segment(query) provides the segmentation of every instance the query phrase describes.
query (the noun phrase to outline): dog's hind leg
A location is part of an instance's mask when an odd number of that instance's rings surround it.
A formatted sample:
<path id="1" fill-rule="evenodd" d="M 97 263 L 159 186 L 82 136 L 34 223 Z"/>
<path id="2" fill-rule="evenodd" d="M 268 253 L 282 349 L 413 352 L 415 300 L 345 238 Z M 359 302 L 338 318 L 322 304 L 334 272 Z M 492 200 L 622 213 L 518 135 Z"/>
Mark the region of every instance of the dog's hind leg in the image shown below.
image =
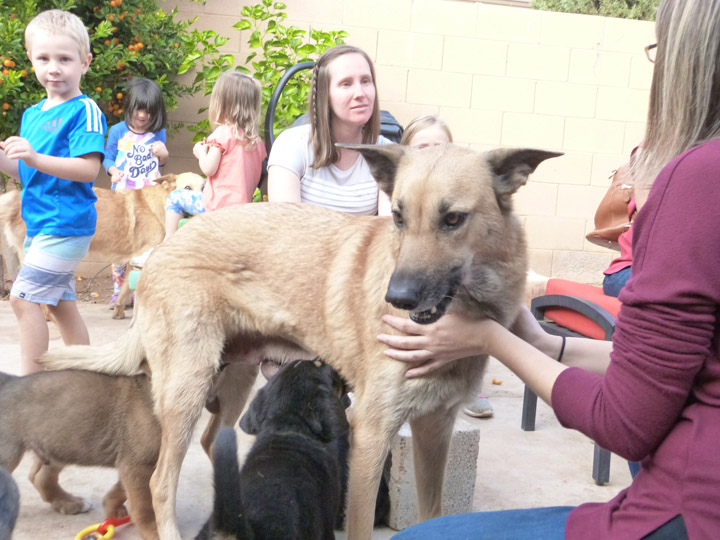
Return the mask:
<path id="1" fill-rule="evenodd" d="M 58 465 L 44 464 L 36 455 L 29 474 L 29 479 L 41 496 L 43 500 L 51 504 L 53 509 L 57 512 L 70 515 L 87 512 L 91 509 L 91 504 L 83 498 L 75 496 L 65 491 L 59 484 L 59 475 L 63 467 Z"/>
<path id="2" fill-rule="evenodd" d="M 159 540 L 158 530 L 149 487 L 150 480 L 154 467 L 146 465 L 133 464 L 120 465 L 119 471 L 122 483 L 124 485 L 130 507 L 132 521 L 138 529 L 143 540 Z"/>
<path id="3" fill-rule="evenodd" d="M 243 410 L 259 371 L 258 365 L 239 362 L 230 362 L 217 376 L 212 391 L 213 413 L 200 439 L 203 448 L 208 456 L 212 457 L 212 447 L 218 430 L 222 425 L 234 428 Z"/>
<path id="4" fill-rule="evenodd" d="M 193 332 L 170 337 L 176 339 L 171 350 L 148 352 L 148 359 L 152 372 L 152 387 L 156 414 L 162 430 L 159 458 L 150 482 L 153 504 L 160 536 L 164 540 L 181 540 L 175 518 L 175 506 L 179 476 L 183 460 L 187 452 L 194 427 L 201 413 L 216 366 L 219 362 L 223 344 L 222 339 L 214 339 L 209 335 L 198 336 Z M 155 367 L 165 362 L 161 369 Z"/>
<path id="5" fill-rule="evenodd" d="M 124 504 L 127 499 L 125 490 L 121 480 L 114 484 L 103 498 L 103 509 L 106 517 L 112 516 L 118 518 L 125 517 L 128 513 L 127 509 Z"/>
<path id="6" fill-rule="evenodd" d="M 457 412 L 459 405 L 447 409 L 441 410 L 410 421 L 412 433 L 415 474 L 418 499 L 418 516 L 420 521 L 442 516 L 442 496 L 444 479 L 450 443 Z"/>

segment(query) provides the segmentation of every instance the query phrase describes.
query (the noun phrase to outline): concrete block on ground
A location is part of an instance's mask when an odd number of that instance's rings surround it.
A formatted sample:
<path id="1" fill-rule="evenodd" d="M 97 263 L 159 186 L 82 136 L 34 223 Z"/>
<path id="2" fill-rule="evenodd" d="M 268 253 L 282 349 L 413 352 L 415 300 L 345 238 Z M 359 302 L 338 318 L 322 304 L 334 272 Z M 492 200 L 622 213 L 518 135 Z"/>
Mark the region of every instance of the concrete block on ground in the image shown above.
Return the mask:
<path id="1" fill-rule="evenodd" d="M 471 512 L 473 508 L 473 501 L 480 434 L 479 428 L 460 418 L 456 418 L 449 451 L 448 465 L 446 470 L 443 494 L 443 515 Z M 396 530 L 402 530 L 418 522 L 416 489 L 411 431 L 409 424 L 404 423 L 391 446 L 392 458 L 391 478 L 389 484 L 390 501 L 389 526 Z"/>

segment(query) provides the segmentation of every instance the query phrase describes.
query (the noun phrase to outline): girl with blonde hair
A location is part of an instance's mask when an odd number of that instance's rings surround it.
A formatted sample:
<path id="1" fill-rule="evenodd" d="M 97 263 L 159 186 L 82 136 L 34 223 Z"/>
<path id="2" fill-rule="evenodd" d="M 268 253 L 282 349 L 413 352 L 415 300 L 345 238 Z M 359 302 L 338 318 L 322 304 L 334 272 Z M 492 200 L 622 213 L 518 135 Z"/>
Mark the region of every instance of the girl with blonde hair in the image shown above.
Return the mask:
<path id="1" fill-rule="evenodd" d="M 182 217 L 233 205 L 251 202 L 253 193 L 260 180 L 265 152 L 265 148 L 259 135 L 259 123 L 261 100 L 261 87 L 258 81 L 240 72 L 225 72 L 219 76 L 211 94 L 209 109 L 209 121 L 215 129 L 208 137 L 194 146 L 193 153 L 198 160 L 201 171 L 207 176 L 207 182 L 202 192 L 187 190 L 175 190 L 169 195 L 166 206 L 166 239 L 174 234 Z"/>

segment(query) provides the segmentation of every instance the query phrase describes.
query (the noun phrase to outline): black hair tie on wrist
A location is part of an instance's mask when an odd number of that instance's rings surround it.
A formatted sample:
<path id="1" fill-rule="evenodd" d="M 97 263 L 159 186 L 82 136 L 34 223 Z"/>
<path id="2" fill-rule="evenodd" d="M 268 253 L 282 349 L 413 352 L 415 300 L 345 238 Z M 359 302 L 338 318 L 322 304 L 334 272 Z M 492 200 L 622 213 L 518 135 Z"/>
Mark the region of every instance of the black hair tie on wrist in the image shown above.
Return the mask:
<path id="1" fill-rule="evenodd" d="M 562 360 L 566 344 L 566 337 L 564 336 L 560 336 L 562 340 L 562 343 L 559 354 L 556 361 L 561 362 Z"/>

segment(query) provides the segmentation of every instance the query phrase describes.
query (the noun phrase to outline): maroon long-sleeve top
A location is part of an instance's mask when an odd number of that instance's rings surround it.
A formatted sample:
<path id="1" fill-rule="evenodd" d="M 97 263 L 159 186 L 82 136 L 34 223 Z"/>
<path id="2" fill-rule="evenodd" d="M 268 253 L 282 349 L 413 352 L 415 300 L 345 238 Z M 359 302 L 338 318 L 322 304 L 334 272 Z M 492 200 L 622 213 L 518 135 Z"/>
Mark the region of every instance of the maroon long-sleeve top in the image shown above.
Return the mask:
<path id="1" fill-rule="evenodd" d="M 567 369 L 558 378 L 551 393 L 554 410 L 562 425 L 585 433 L 602 446 L 630 460 L 641 461 L 642 469 L 631 485 L 609 502 L 584 504 L 572 511 L 566 526 L 566 539 L 639 539 L 681 513 L 691 539 L 720 539 L 720 362 L 718 349 L 720 302 L 720 141 L 714 140 L 686 152 L 669 163 L 659 175 L 634 224 L 632 277 L 619 297 L 623 304 L 614 333 L 612 360 L 604 378 L 576 368 Z"/>

